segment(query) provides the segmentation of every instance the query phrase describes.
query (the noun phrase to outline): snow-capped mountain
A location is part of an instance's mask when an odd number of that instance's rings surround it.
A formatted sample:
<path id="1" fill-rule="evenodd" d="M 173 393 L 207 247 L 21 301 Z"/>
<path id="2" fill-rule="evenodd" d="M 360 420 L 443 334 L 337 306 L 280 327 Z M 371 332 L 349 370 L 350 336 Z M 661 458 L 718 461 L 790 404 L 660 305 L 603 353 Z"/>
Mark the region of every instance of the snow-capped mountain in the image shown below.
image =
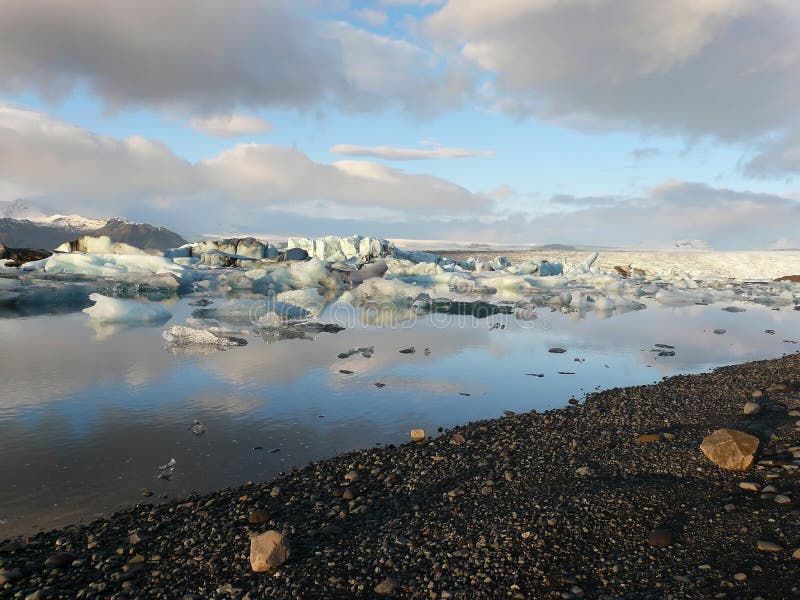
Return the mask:
<path id="1" fill-rule="evenodd" d="M 16 200 L 3 209 L 0 216 L 11 219 L 28 221 L 41 224 L 60 229 L 83 233 L 99 229 L 107 224 L 106 220 L 88 218 L 75 214 L 57 214 L 47 215 L 40 209 L 21 200 Z"/>
<path id="2" fill-rule="evenodd" d="M 39 248 L 52 249 L 65 242 L 74 240 L 84 235 L 107 236 L 114 242 L 122 242 L 145 249 L 165 249 L 179 246 L 187 242 L 179 235 L 165 228 L 142 223 L 133 223 L 121 218 L 115 218 L 108 220 L 95 219 L 73 214 L 68 215 L 58 214 L 47 215 L 41 209 L 25 202 L 19 200 L 4 205 L 0 202 L 0 243 L 16 248 Z"/>

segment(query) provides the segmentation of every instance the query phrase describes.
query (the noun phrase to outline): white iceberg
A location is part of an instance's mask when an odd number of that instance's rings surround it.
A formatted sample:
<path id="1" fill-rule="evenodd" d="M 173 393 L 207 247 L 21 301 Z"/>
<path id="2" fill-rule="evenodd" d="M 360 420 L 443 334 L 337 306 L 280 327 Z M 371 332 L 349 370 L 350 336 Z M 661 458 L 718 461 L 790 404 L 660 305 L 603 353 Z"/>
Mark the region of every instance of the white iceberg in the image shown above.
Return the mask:
<path id="1" fill-rule="evenodd" d="M 358 235 L 344 237 L 330 236 L 315 239 L 309 238 L 293 237 L 288 239 L 287 249 L 298 248 L 305 250 L 309 256 L 328 262 L 342 261 L 354 258 L 361 259 L 367 257 L 384 257 L 390 252 L 391 245 L 387 240 Z"/>
<path id="2" fill-rule="evenodd" d="M 169 319 L 173 315 L 170 311 L 158 304 L 119 299 L 106 296 L 93 292 L 88 298 L 96 303 L 90 307 L 83 309 L 84 313 L 100 323 L 130 323 L 134 322 L 145 323 L 160 323 Z"/>
<path id="3" fill-rule="evenodd" d="M 55 248 L 56 252 L 60 252 L 69 253 L 76 252 L 92 254 L 125 254 L 129 255 L 140 254 L 152 254 L 151 252 L 120 242 L 114 242 L 107 236 L 83 236 L 73 241 L 66 242 Z"/>
<path id="4" fill-rule="evenodd" d="M 185 268 L 164 257 L 144 254 L 121 255 L 117 254 L 89 254 L 71 253 L 69 254 L 55 254 L 43 260 L 26 263 L 21 267 L 28 271 L 41 271 L 52 274 L 65 273 L 105 277 L 112 277 L 129 273 L 138 274 L 173 275 L 181 279 L 185 277 Z"/>
<path id="5" fill-rule="evenodd" d="M 240 338 L 219 336 L 209 330 L 198 329 L 182 326 L 173 326 L 162 332 L 162 337 L 169 343 L 181 346 L 188 345 L 198 345 L 228 347 L 243 346 L 247 344 L 246 340 Z"/>

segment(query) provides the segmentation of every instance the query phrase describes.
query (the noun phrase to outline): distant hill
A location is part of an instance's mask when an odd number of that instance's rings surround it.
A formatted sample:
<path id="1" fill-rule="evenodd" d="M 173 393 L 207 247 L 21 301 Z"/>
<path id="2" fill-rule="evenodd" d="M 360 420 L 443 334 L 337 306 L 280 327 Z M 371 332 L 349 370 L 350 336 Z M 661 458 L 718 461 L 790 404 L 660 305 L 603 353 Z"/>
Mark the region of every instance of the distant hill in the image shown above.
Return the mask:
<path id="1" fill-rule="evenodd" d="M 70 229 L 45 223 L 9 218 L 0 218 L 0 243 L 12 248 L 26 248 L 53 249 L 65 242 L 74 240 L 84 235 L 99 236 L 108 236 L 114 242 L 121 242 L 144 249 L 157 249 L 162 250 L 179 246 L 187 243 L 180 235 L 165 228 L 146 224 L 130 223 L 121 219 L 112 219 L 100 228 L 89 231 Z"/>
<path id="2" fill-rule="evenodd" d="M 154 226 L 149 224 L 131 223 L 121 219 L 111 219 L 102 227 L 87 234 L 94 236 L 108 236 L 114 242 L 122 242 L 143 249 L 156 249 L 163 250 L 180 246 L 188 242 L 176 233 L 163 227 Z"/>
<path id="3" fill-rule="evenodd" d="M 53 249 L 64 242 L 72 240 L 83 234 L 60 227 L 24 220 L 20 220 L 9 218 L 0 218 L 0 243 L 13 248 Z"/>
<path id="4" fill-rule="evenodd" d="M 574 246 L 562 244 L 546 244 L 534 247 L 533 250 L 558 251 L 574 251 L 578 250 Z"/>

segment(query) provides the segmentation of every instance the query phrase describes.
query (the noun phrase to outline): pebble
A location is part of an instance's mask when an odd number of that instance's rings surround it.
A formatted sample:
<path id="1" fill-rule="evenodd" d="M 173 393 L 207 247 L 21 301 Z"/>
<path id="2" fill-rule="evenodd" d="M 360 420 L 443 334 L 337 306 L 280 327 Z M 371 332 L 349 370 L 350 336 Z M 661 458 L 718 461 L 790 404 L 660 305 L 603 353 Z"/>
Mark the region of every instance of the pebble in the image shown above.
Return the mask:
<path id="1" fill-rule="evenodd" d="M 733 579 L 738 582 L 742 582 L 747 580 L 747 576 L 744 572 L 739 572 L 733 575 Z"/>
<path id="2" fill-rule="evenodd" d="M 778 552 L 784 549 L 781 546 L 773 542 L 764 540 L 757 540 L 757 550 L 764 552 Z"/>
<path id="3" fill-rule="evenodd" d="M 739 483 L 739 488 L 749 491 L 753 491 L 755 492 L 759 491 L 759 486 L 756 482 L 744 481 Z"/>
<path id="4" fill-rule="evenodd" d="M 397 586 L 393 581 L 389 579 L 385 579 L 379 583 L 374 587 L 374 591 L 377 595 L 382 596 L 389 596 L 394 594 Z"/>
<path id="5" fill-rule="evenodd" d="M 761 405 L 755 402 L 746 402 L 744 405 L 743 411 L 745 415 L 757 415 L 761 413 Z"/>
<path id="6" fill-rule="evenodd" d="M 425 440 L 425 431 L 422 429 L 412 429 L 410 432 L 410 437 L 412 442 L 421 442 Z"/>
<path id="7" fill-rule="evenodd" d="M 269 521 L 269 516 L 265 511 L 261 510 L 252 510 L 248 516 L 248 522 L 251 524 L 259 524 Z"/>
<path id="8" fill-rule="evenodd" d="M 59 569 L 69 567 L 76 558 L 73 554 L 66 552 L 57 552 L 49 556 L 44 563 L 45 568 L 54 568 Z"/>

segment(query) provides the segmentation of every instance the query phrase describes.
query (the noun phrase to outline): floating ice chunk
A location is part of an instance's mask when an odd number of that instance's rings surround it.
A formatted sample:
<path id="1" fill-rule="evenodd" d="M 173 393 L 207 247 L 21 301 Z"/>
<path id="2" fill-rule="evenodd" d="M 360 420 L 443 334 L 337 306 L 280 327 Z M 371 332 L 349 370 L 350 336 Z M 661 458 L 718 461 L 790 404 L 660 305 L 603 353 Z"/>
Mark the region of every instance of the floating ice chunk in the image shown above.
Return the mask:
<path id="1" fill-rule="evenodd" d="M 217 249 L 212 249 L 201 253 L 199 259 L 199 264 L 216 267 L 246 267 L 253 263 L 257 263 L 258 259 L 253 258 L 242 255 L 227 253 Z"/>
<path id="2" fill-rule="evenodd" d="M 327 303 L 325 299 L 321 296 L 316 288 L 305 288 L 307 289 L 285 291 L 277 294 L 275 298 L 278 302 L 298 307 L 314 317 L 318 316 Z"/>
<path id="3" fill-rule="evenodd" d="M 439 255 L 422 251 L 407 251 L 394 247 L 392 250 L 393 255 L 398 259 L 407 260 L 416 263 L 431 263 L 436 264 L 442 262 L 443 258 Z"/>
<path id="4" fill-rule="evenodd" d="M 152 253 L 142 249 L 120 242 L 114 242 L 107 236 L 83 236 L 73 241 L 66 242 L 57 247 L 55 251 L 64 253 L 78 252 L 92 254 L 117 254 L 132 255 L 143 254 L 147 255 Z"/>
<path id="5" fill-rule="evenodd" d="M 219 252 L 229 255 L 256 260 L 260 260 L 266 258 L 275 258 L 278 254 L 278 249 L 267 242 L 251 237 L 244 238 L 229 238 L 214 240 L 206 240 L 202 242 L 188 245 L 192 257 L 199 257 L 208 252 Z M 186 246 L 177 249 L 182 251 Z M 224 266 L 233 266 L 231 265 L 221 265 Z"/>
<path id="6" fill-rule="evenodd" d="M 27 263 L 23 266 L 23 270 L 34 271 L 43 271 L 50 274 L 67 273 L 106 277 L 111 277 L 122 274 L 131 273 L 139 274 L 146 273 L 159 275 L 170 274 L 182 279 L 186 277 L 185 269 L 170 260 L 163 257 L 150 255 L 88 254 L 70 253 L 72 254 L 56 254 L 46 259 Z"/>
<path id="7" fill-rule="evenodd" d="M 288 238 L 287 249 L 298 248 L 305 250 L 309 256 L 328 262 L 333 262 L 355 258 L 361 258 L 369 256 L 376 257 L 386 256 L 390 252 L 391 245 L 387 240 L 357 235 L 344 237 L 330 236 L 315 239 L 305 238 Z"/>
<path id="8" fill-rule="evenodd" d="M 226 347 L 235 346 L 243 346 L 247 344 L 246 340 L 240 338 L 219 336 L 207 330 L 195 329 L 183 326 L 173 326 L 162 332 L 162 336 L 167 342 L 177 345 L 202 345 Z"/>
<path id="9" fill-rule="evenodd" d="M 571 268 L 566 274 L 573 275 L 584 273 L 589 273 L 593 265 L 598 257 L 598 253 L 594 252 L 585 259 L 585 260 Z"/>
<path id="10" fill-rule="evenodd" d="M 660 290 L 654 295 L 657 301 L 662 304 L 690 304 L 703 303 L 707 301 L 707 297 L 703 294 L 683 292 L 675 290 Z"/>
<path id="11" fill-rule="evenodd" d="M 158 467 L 158 471 L 157 476 L 158 479 L 171 480 L 174 475 L 174 470 L 177 463 L 175 459 L 171 458 L 167 463 Z"/>
<path id="12" fill-rule="evenodd" d="M 366 264 L 356 271 L 350 274 L 350 282 L 355 285 L 359 284 L 369 279 L 379 277 L 383 277 L 386 273 L 388 269 L 387 261 L 380 260 L 379 260 Z"/>
<path id="13" fill-rule="evenodd" d="M 385 299 L 394 302 L 410 301 L 418 295 L 420 291 L 419 287 L 405 282 L 399 279 L 370 279 L 362 284 L 356 291 L 357 295 L 360 300 L 375 299 Z"/>
<path id="14" fill-rule="evenodd" d="M 410 260 L 404 259 L 387 259 L 385 262 L 387 269 L 386 274 L 390 276 L 401 277 L 424 275 L 433 275 L 443 272 L 443 268 L 433 262 L 420 262 L 416 263 Z"/>
<path id="15" fill-rule="evenodd" d="M 158 304 L 141 302 L 108 297 L 97 293 L 91 293 L 89 299 L 96 303 L 90 307 L 83 309 L 83 312 L 95 320 L 102 323 L 129 323 L 133 322 L 150 323 L 160 323 L 169 319 L 173 315 L 170 311 Z"/>

